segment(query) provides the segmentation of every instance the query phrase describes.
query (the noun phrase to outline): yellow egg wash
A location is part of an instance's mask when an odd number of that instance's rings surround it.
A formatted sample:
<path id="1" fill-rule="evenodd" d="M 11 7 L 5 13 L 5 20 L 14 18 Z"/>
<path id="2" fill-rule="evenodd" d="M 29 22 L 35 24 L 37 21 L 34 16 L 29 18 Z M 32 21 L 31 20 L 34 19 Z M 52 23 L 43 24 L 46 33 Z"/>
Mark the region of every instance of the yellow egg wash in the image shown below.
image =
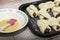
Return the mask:
<path id="1" fill-rule="evenodd" d="M 19 22 L 17 20 L 14 25 L 10 26 L 9 26 L 2 31 L 4 32 L 13 31 L 17 29 L 19 25 Z M 0 27 L 1 27 L 6 24 L 8 20 L 4 20 L 0 22 Z"/>
<path id="2" fill-rule="evenodd" d="M 7 23 L 7 19 L 5 20 L 0 21 L 0 27 L 1 27 Z"/>

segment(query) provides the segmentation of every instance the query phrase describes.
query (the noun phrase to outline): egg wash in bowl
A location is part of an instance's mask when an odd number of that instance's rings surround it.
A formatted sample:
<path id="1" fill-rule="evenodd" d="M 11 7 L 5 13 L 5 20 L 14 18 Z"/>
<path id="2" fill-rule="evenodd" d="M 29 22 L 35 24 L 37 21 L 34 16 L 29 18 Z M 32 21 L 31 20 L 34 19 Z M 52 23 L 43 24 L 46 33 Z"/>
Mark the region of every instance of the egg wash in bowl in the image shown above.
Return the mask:
<path id="1" fill-rule="evenodd" d="M 9 19 L 16 19 L 17 20 L 14 25 L 10 26 L 6 28 L 2 31 L 0 31 L 2 33 L 9 33 L 17 31 L 23 28 L 24 28 L 28 21 L 28 19 L 27 15 L 23 12 L 19 10 L 15 9 L 8 8 L 4 9 L 0 9 L 0 28 L 5 24 L 6 24 Z"/>

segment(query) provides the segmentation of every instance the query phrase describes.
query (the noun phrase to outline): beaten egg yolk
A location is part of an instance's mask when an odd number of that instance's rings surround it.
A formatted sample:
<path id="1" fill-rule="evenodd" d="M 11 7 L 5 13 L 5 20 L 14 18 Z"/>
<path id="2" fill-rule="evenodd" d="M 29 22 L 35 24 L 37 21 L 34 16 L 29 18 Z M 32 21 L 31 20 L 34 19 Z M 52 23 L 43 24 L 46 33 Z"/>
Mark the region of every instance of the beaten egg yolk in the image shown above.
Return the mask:
<path id="1" fill-rule="evenodd" d="M 17 20 L 14 25 L 6 27 L 3 31 L 2 29 L 3 32 L 13 31 L 17 29 L 19 25 L 19 22 Z M 7 19 L 5 20 L 0 21 L 0 27 L 2 27 L 6 24 L 7 24 L 8 19 L 7 21 Z"/>

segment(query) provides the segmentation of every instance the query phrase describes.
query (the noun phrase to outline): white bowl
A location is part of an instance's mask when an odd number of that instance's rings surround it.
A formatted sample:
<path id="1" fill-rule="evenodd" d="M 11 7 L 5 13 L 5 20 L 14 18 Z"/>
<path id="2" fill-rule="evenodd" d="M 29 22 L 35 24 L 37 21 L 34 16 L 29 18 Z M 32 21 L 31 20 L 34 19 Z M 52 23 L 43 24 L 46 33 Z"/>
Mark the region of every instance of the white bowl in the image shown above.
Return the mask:
<path id="1" fill-rule="evenodd" d="M 20 10 L 16 9 L 8 8 L 4 8 L 6 9 L 0 9 L 0 21 L 4 19 L 11 18 L 17 19 L 19 23 L 19 27 L 15 30 L 14 31 L 10 31 L 6 32 L 0 31 L 2 33 L 11 33 L 19 30 L 25 27 L 28 22 L 28 18 L 26 14 Z"/>

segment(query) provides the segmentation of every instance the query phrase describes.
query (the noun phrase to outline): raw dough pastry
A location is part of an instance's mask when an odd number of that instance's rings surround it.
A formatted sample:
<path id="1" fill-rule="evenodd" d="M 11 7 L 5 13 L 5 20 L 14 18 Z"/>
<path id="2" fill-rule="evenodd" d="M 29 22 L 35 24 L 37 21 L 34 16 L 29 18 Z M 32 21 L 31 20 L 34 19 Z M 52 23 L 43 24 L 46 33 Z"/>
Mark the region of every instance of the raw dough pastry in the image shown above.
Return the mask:
<path id="1" fill-rule="evenodd" d="M 39 13 L 41 15 L 44 17 L 50 19 L 48 18 L 52 18 L 51 17 L 48 12 L 44 10 L 40 10 Z"/>
<path id="2" fill-rule="evenodd" d="M 48 7 L 53 8 L 55 6 L 54 2 L 50 1 L 49 2 L 45 2 L 50 6 Z"/>
<path id="3" fill-rule="evenodd" d="M 53 7 L 52 11 L 55 12 L 53 11 L 57 12 L 60 12 L 60 7 Z"/>
<path id="4" fill-rule="evenodd" d="M 33 19 L 35 16 L 33 16 L 34 12 L 35 11 L 31 10 L 28 6 L 27 9 L 26 9 L 29 14 Z"/>
<path id="5" fill-rule="evenodd" d="M 29 6 L 31 10 L 33 10 L 36 14 L 37 16 L 38 14 L 38 9 L 33 5 L 31 5 Z"/>
<path id="6" fill-rule="evenodd" d="M 41 9 L 46 10 L 51 7 L 48 5 L 50 4 L 45 3 L 41 3 L 41 5 L 40 3 L 38 7 Z"/>
<path id="7" fill-rule="evenodd" d="M 55 6 L 54 2 L 50 1 L 48 2 L 39 4 L 38 8 L 39 6 L 39 8 L 47 11 L 47 9 L 53 8 Z"/>
<path id="8" fill-rule="evenodd" d="M 50 29 L 49 24 L 47 20 L 39 20 L 38 19 L 37 24 L 40 29 L 40 30 L 42 33 L 49 32 L 51 31 L 51 27 Z"/>
<path id="9" fill-rule="evenodd" d="M 54 0 L 56 6 L 60 6 L 60 0 Z"/>
<path id="10" fill-rule="evenodd" d="M 47 21 L 49 21 L 49 25 L 52 26 L 53 29 L 57 31 L 59 31 L 60 30 L 60 26 L 56 18 L 52 17 L 52 18 Z"/>
<path id="11" fill-rule="evenodd" d="M 60 12 L 60 7 L 53 7 L 52 12 L 53 10 L 53 15 L 56 17 Z"/>
<path id="12" fill-rule="evenodd" d="M 26 9 L 30 15 L 32 17 L 36 17 L 40 14 L 38 14 L 38 9 L 33 5 L 29 5 L 31 6 L 27 7 L 27 9 Z"/>

